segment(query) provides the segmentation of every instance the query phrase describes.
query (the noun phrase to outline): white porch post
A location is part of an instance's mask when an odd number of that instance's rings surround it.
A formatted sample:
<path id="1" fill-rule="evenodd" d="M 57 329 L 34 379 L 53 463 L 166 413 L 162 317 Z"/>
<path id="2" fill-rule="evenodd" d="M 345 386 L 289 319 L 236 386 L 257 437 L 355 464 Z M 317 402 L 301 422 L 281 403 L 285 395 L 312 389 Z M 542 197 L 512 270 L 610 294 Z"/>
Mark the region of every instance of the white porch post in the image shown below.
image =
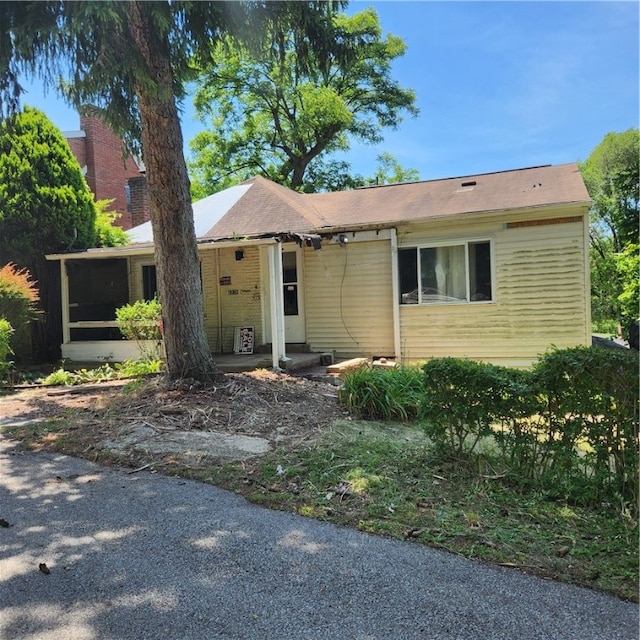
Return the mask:
<path id="1" fill-rule="evenodd" d="M 396 228 L 391 228 L 391 266 L 392 288 L 393 302 L 392 306 L 393 316 L 393 334 L 395 355 L 396 359 L 402 361 L 400 329 L 400 319 L 399 304 L 400 296 L 398 266 L 398 246 Z"/>
<path id="2" fill-rule="evenodd" d="M 269 257 L 270 303 L 272 351 L 272 365 L 274 369 L 280 369 L 280 360 L 285 357 L 284 314 L 282 268 L 282 260 L 281 243 L 277 243 L 268 247 Z"/>
<path id="3" fill-rule="evenodd" d="M 69 311 L 69 285 L 66 261 L 63 257 L 60 261 L 61 296 L 63 345 L 70 342 L 70 329 L 69 324 L 70 320 Z"/>

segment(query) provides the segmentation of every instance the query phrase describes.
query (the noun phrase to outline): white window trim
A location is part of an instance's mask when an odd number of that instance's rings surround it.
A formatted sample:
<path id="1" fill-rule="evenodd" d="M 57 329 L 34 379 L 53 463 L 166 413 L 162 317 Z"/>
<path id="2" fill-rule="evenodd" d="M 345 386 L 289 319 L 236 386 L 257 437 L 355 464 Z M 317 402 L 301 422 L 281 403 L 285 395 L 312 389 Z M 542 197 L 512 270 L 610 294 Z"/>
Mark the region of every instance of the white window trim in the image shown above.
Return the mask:
<path id="1" fill-rule="evenodd" d="M 495 247 L 495 238 L 483 236 L 460 239 L 439 240 L 434 242 L 410 244 L 406 246 L 400 246 L 397 250 L 416 249 L 418 284 L 418 304 L 400 303 L 401 308 L 470 305 L 484 305 L 497 303 Z M 465 290 L 466 300 L 444 301 L 436 301 L 422 302 L 421 272 L 421 249 L 425 249 L 441 247 L 452 247 L 455 246 L 465 246 Z M 470 296 L 469 267 L 469 257 L 468 244 L 489 242 L 491 266 L 491 299 L 471 301 Z"/>

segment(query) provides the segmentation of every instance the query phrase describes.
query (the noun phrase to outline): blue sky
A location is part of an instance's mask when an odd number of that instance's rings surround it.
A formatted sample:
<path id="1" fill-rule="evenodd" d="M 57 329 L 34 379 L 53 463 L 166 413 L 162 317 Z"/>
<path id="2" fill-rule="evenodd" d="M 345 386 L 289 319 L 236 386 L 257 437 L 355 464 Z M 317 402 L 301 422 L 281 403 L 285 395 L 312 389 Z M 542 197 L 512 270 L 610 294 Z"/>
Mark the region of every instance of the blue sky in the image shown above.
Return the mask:
<path id="1" fill-rule="evenodd" d="M 372 6 L 377 10 L 383 30 L 402 37 L 409 46 L 406 55 L 395 62 L 392 76 L 405 87 L 415 90 L 420 116 L 405 120 L 396 131 L 386 131 L 384 143 L 373 147 L 354 144 L 347 158 L 355 174 L 370 175 L 375 172 L 375 157 L 384 150 L 393 154 L 404 167 L 418 170 L 422 179 L 442 178 L 546 164 L 556 164 L 584 160 L 607 133 L 639 126 L 639 6 L 638 2 L 549 2 L 545 1 L 523 2 L 445 2 L 390 0 L 383 2 L 351 1 L 349 13 Z M 79 127 L 79 116 L 51 93 L 45 98 L 37 86 L 32 86 L 22 102 L 42 109 L 61 130 L 73 130 Z M 193 118 L 188 100 L 182 124 L 186 142 L 202 127 Z"/>

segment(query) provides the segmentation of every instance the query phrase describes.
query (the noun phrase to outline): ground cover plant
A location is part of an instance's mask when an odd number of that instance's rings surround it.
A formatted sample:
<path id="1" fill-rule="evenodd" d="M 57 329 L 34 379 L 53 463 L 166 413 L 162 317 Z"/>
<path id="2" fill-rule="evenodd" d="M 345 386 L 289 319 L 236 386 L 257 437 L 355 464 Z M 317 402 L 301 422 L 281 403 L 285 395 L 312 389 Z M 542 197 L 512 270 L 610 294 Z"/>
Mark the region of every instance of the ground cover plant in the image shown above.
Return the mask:
<path id="1" fill-rule="evenodd" d="M 117 380 L 142 377 L 143 376 L 162 373 L 163 361 L 155 359 L 131 360 L 120 363 L 111 364 L 107 363 L 95 369 L 82 369 L 71 371 L 61 367 L 36 381 L 45 386 L 57 386 L 62 385 L 67 386 L 112 380 Z"/>

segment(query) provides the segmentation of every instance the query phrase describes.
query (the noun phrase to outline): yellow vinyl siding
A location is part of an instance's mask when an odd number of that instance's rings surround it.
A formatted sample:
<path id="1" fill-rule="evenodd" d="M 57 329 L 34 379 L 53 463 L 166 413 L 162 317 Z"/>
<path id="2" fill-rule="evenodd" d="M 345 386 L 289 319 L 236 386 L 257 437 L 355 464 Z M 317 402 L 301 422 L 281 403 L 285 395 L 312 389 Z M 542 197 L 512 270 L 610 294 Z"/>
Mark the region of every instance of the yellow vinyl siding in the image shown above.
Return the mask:
<path id="1" fill-rule="evenodd" d="M 518 366 L 527 366 L 551 346 L 564 347 L 590 343 L 586 330 L 588 309 L 585 261 L 587 257 L 583 221 L 558 224 L 499 229 L 479 226 L 475 230 L 480 236 L 492 237 L 494 268 L 494 302 L 488 303 L 418 306 L 403 305 L 400 309 L 402 349 L 405 361 L 448 356 L 468 358 Z M 452 242 L 458 239 L 452 234 Z"/>
<path id="2" fill-rule="evenodd" d="M 243 247 L 244 257 L 241 261 L 235 259 L 235 248 L 226 248 L 203 251 L 201 255 L 209 261 L 208 254 L 219 253 L 219 272 L 216 277 L 212 268 L 205 287 L 206 310 L 207 318 L 206 325 L 207 333 L 212 349 L 225 353 L 233 352 L 234 328 L 238 326 L 254 326 L 255 345 L 262 344 L 263 340 L 260 261 L 258 248 L 254 246 Z M 230 285 L 219 285 L 220 278 L 230 277 Z M 220 297 L 220 318 L 218 312 L 217 295 L 218 290 Z M 219 337 L 218 328 L 221 324 L 221 340 Z M 211 300 L 208 299 L 211 291 Z"/>
<path id="3" fill-rule="evenodd" d="M 248 247 L 244 249 L 244 259 L 237 261 L 235 257 L 235 248 L 207 249 L 200 251 L 201 269 L 204 299 L 205 330 L 210 349 L 214 352 L 229 353 L 233 351 L 234 327 L 239 326 L 255 326 L 256 344 L 261 344 L 263 334 L 260 283 L 260 266 L 259 253 L 257 247 Z M 153 253 L 146 256 L 134 256 L 130 258 L 129 277 L 130 301 L 134 301 L 142 298 L 142 264 L 153 264 Z M 220 276 L 229 276 L 231 281 L 230 285 L 219 285 Z M 220 292 L 220 309 L 218 298 Z M 230 291 L 238 292 L 231 295 Z"/>
<path id="4" fill-rule="evenodd" d="M 344 247 L 325 243 L 320 251 L 306 250 L 304 256 L 306 321 L 307 341 L 313 351 L 335 351 L 339 357 L 350 357 L 360 355 L 393 355 L 393 337 L 391 259 L 390 242 L 384 241 L 350 242 Z"/>
<path id="5" fill-rule="evenodd" d="M 205 331 L 210 350 L 217 353 L 221 351 L 219 324 L 218 293 L 218 282 L 219 276 L 217 263 L 218 259 L 218 250 L 200 251 L 201 269 L 204 303 Z"/>
<path id="6" fill-rule="evenodd" d="M 143 291 L 142 268 L 143 265 L 154 265 L 154 256 L 152 252 L 147 255 L 133 256 L 129 257 L 129 298 L 131 303 L 132 303 L 143 298 Z"/>

